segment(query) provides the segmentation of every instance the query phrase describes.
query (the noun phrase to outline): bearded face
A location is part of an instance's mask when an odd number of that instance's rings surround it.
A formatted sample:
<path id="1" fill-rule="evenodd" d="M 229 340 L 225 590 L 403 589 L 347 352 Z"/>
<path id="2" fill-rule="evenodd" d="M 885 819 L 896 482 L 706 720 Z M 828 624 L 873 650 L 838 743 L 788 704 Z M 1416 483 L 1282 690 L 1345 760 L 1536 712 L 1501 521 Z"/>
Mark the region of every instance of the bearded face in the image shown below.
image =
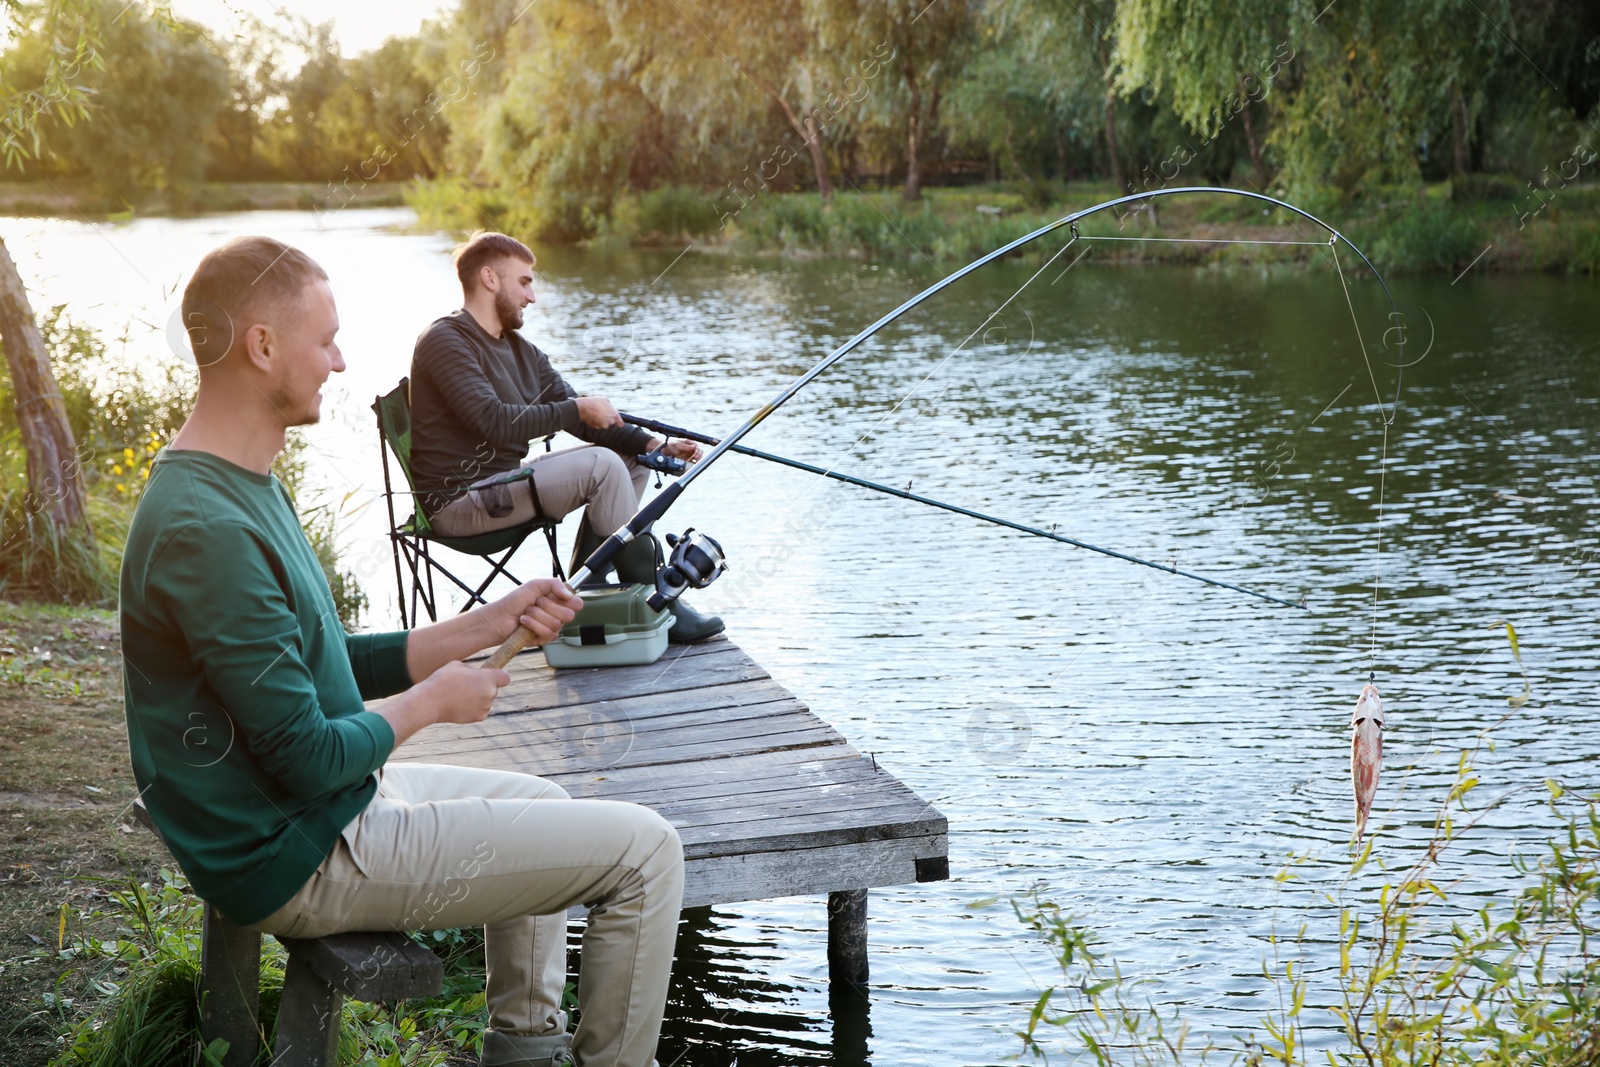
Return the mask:
<path id="1" fill-rule="evenodd" d="M 495 311 L 504 331 L 512 331 L 520 328 L 524 321 L 523 305 L 519 297 L 510 286 L 505 286 L 495 293 Z"/>

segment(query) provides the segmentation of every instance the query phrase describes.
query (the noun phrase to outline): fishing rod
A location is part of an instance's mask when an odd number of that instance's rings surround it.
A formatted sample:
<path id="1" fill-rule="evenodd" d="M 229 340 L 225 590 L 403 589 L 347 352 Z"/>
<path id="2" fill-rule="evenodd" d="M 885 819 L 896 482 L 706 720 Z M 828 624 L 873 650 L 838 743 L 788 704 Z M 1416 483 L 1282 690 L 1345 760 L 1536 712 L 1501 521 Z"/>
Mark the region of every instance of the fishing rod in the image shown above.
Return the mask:
<path id="1" fill-rule="evenodd" d="M 1118 197 L 1072 213 L 1013 240 L 944 277 L 870 324 L 806 370 L 710 450 L 707 456 L 648 502 L 623 526 L 605 540 L 567 581 L 574 589 L 596 572 L 603 572 L 626 545 L 643 534 L 674 505 L 692 483 L 757 426 L 818 377 L 890 323 L 977 270 L 1057 230 L 1068 227 L 1075 241 L 1079 239 L 1076 223 L 1088 216 L 1123 205 L 1172 195 L 1203 194 L 1235 196 L 1271 204 L 1316 224 L 1329 234 L 1330 247 L 1342 241 L 1355 252 L 1381 284 L 1397 320 L 1401 314 L 1390 290 L 1365 253 L 1334 227 L 1306 211 L 1274 197 L 1251 191 L 1202 186 L 1151 190 Z M 531 631 L 519 626 L 486 661 L 486 666 L 501 668 L 534 639 Z M 699 577 L 709 584 L 723 566 L 719 557 L 710 575 L 700 572 Z M 702 534 L 698 543 L 703 557 L 710 551 Z M 1004 308 L 1004 304 L 985 321 L 990 321 Z"/>
<path id="2" fill-rule="evenodd" d="M 1075 539 L 1061 534 L 946 502 L 912 492 L 739 444 L 734 444 L 730 451 L 760 459 L 906 500 L 915 502 L 1079 548 L 1289 607 L 1306 608 L 1304 598 L 1296 602 L 1179 569 L 1176 565 L 1156 562 Z M 677 437 L 716 447 L 720 442 L 710 436 L 648 418 L 621 413 L 623 421 L 670 437 Z"/>

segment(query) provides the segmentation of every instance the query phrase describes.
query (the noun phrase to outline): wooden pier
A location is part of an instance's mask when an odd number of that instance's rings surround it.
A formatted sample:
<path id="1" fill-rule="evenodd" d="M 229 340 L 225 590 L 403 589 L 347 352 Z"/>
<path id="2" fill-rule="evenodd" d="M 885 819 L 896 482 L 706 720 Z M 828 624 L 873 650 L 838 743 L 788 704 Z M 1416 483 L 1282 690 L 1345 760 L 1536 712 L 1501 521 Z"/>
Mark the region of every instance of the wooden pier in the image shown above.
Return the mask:
<path id="1" fill-rule="evenodd" d="M 867 979 L 866 889 L 948 878 L 947 821 L 938 811 L 848 743 L 726 637 L 719 637 L 691 646 L 672 646 L 654 665 L 556 671 L 536 649 L 517 657 L 508 669 L 511 677 L 484 723 L 432 727 L 397 750 L 392 759 L 525 771 L 554 781 L 575 797 L 626 800 L 652 807 L 679 829 L 686 857 L 685 908 L 800 895 L 829 895 L 829 959 L 832 978 L 860 984 Z"/>

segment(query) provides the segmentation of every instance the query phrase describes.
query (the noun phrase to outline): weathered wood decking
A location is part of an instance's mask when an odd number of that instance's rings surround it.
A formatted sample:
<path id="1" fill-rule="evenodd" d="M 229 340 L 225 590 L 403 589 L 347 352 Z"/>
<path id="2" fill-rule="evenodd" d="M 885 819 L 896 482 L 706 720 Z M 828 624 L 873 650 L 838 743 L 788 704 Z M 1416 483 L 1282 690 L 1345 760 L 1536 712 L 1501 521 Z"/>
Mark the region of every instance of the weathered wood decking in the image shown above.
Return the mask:
<path id="1" fill-rule="evenodd" d="M 834 893 L 833 910 L 865 913 L 863 889 L 947 878 L 947 821 L 937 810 L 850 745 L 725 636 L 692 646 L 673 646 L 654 665 L 555 671 L 537 650 L 518 656 L 509 669 L 512 679 L 482 724 L 432 727 L 399 749 L 392 759 L 520 770 L 549 778 L 575 797 L 627 800 L 650 806 L 679 829 L 686 855 L 685 907 L 798 895 Z M 837 943 L 854 935 L 839 921 L 833 952 L 864 952 L 864 946 Z"/>

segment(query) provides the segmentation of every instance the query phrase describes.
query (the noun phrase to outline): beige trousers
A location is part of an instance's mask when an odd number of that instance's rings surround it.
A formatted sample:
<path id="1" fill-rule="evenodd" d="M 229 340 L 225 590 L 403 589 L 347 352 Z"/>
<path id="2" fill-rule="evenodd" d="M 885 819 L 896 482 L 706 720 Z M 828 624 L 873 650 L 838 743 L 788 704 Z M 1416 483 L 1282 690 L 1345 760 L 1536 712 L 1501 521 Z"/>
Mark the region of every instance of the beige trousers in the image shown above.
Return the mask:
<path id="1" fill-rule="evenodd" d="M 520 470 L 532 473 L 539 506 L 537 513 L 527 479 L 485 487 L 483 482 L 496 482 L 513 476 L 513 472 L 485 479 L 429 517 L 431 526 L 445 536 L 470 536 L 524 524 L 540 513 L 559 520 L 587 503 L 589 524 L 600 537 L 608 536 L 631 518 L 637 510 L 648 480 L 650 470 L 610 449 L 590 444 L 531 456 Z"/>
<path id="2" fill-rule="evenodd" d="M 518 1035 L 548 1034 L 563 1025 L 558 1009 L 566 977 L 566 909 L 582 904 L 590 909 L 582 941 L 579 995 L 582 1018 L 571 1049 L 580 1067 L 647 1067 L 652 1063 L 667 995 L 683 886 L 682 850 L 676 830 L 648 807 L 614 801 L 571 800 L 561 788 L 532 774 L 393 762 L 379 771 L 379 791 L 365 810 L 345 828 L 331 853 L 294 899 L 251 929 L 285 937 L 316 937 L 342 931 L 429 930 L 484 925 L 487 961 L 486 994 L 490 1028 Z"/>

